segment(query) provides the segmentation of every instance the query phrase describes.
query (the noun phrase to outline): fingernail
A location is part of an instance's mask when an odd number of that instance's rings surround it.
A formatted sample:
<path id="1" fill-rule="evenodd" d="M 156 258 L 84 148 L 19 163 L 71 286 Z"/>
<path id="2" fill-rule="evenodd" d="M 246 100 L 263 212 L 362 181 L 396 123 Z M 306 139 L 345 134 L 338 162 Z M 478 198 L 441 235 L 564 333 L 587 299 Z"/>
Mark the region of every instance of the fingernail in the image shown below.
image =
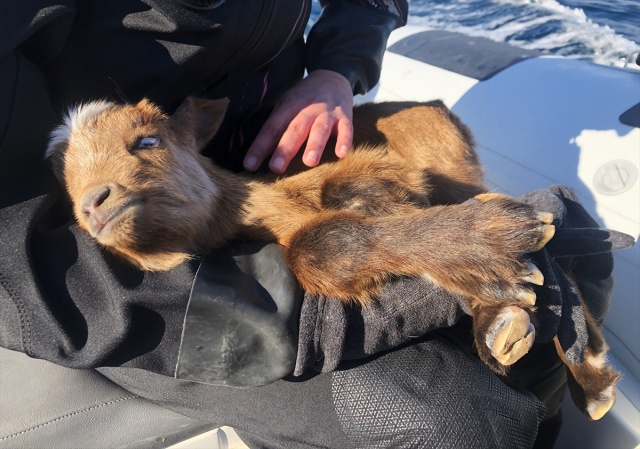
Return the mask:
<path id="1" fill-rule="evenodd" d="M 319 155 L 316 151 L 311 151 L 307 153 L 305 157 L 307 162 L 307 165 L 315 165 L 317 164 L 319 159 Z"/>
<path id="2" fill-rule="evenodd" d="M 341 158 L 345 157 L 349 152 L 349 147 L 348 147 L 345 145 L 344 145 L 340 147 L 338 151 L 337 156 Z"/>
<path id="3" fill-rule="evenodd" d="M 257 167 L 257 158 L 252 156 L 248 158 L 247 158 L 244 165 L 245 167 L 246 168 L 250 170 L 255 170 Z"/>
<path id="4" fill-rule="evenodd" d="M 275 159 L 271 161 L 270 166 L 273 171 L 275 171 L 280 172 L 284 170 L 285 162 L 284 158 L 280 157 L 276 157 Z"/>

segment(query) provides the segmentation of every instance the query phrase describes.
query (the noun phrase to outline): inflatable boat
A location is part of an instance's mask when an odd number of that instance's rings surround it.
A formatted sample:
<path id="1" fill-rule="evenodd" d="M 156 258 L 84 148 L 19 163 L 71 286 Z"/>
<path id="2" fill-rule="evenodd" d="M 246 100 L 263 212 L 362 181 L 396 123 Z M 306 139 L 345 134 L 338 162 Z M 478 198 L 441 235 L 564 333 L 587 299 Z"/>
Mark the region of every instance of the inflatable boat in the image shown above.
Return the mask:
<path id="1" fill-rule="evenodd" d="M 490 189 L 516 196 L 555 184 L 568 185 L 577 192 L 588 211 L 604 226 L 638 237 L 640 225 L 640 68 L 637 55 L 630 55 L 624 67 L 609 67 L 578 60 L 547 56 L 487 40 L 448 32 L 406 27 L 395 32 L 390 40 L 379 85 L 365 97 L 358 98 L 356 102 L 401 100 L 424 101 L 441 99 L 470 127 L 476 138 L 479 155 L 486 170 L 486 179 Z M 30 441 L 28 433 L 4 442 L 13 447 L 34 447 L 33 441 L 49 441 L 48 447 L 119 447 L 184 449 L 195 448 L 229 449 L 246 447 L 230 427 L 214 429 L 204 423 L 186 418 L 128 393 L 95 373 L 70 370 L 1 349 L 0 389 L 38 396 L 40 407 L 24 404 L 26 409 L 39 414 L 43 423 L 30 434 L 38 439 Z M 640 255 L 637 246 L 615 253 L 616 288 L 605 326 L 605 333 L 611 349 L 610 360 L 624 376 L 619 385 L 616 405 L 601 421 L 591 422 L 577 412 L 569 399 L 564 410 L 565 421 L 556 449 L 631 449 L 640 447 Z M 21 369 L 39 372 L 43 375 L 28 382 L 20 376 Z"/>

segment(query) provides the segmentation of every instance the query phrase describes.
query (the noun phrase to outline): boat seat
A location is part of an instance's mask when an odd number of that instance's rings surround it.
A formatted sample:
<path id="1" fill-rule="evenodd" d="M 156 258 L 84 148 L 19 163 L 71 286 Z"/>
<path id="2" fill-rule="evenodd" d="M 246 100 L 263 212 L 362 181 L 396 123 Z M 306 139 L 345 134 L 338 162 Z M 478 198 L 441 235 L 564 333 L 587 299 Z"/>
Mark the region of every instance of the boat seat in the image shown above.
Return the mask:
<path id="1" fill-rule="evenodd" d="M 93 370 L 75 370 L 59 366 L 46 361 L 33 359 L 24 354 L 0 348 L 0 449 L 43 448 L 53 449 L 120 448 L 141 448 L 147 449 L 164 448 L 212 429 L 214 425 L 183 416 L 130 393 Z"/>

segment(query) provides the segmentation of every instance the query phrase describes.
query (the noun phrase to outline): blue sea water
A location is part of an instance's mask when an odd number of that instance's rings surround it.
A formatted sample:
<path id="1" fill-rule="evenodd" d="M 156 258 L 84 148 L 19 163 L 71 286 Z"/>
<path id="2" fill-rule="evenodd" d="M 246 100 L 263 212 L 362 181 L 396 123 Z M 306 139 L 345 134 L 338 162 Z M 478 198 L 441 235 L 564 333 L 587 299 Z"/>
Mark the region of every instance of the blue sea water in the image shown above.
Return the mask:
<path id="1" fill-rule="evenodd" d="M 604 64 L 621 65 L 629 55 L 640 50 L 640 0 L 409 0 L 410 13 L 409 24 L 465 33 L 474 36 L 479 36 L 525 48 L 538 50 L 546 53 L 588 60 Z M 316 3 L 314 7 L 314 17 L 320 12 L 320 6 Z"/>

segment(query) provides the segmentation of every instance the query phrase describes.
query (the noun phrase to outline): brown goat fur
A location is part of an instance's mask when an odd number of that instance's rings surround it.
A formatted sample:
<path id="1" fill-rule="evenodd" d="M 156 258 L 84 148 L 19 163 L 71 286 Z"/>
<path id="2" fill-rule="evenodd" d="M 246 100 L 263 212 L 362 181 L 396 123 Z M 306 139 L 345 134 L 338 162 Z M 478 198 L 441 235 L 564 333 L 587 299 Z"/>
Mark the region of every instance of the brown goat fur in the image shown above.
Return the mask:
<path id="1" fill-rule="evenodd" d="M 487 193 L 470 131 L 441 102 L 419 103 L 385 103 L 360 106 L 354 110 L 354 151 L 341 161 L 327 152 L 320 167 L 305 169 L 298 160 L 292 166 L 293 174 L 258 176 L 228 173 L 198 152 L 214 136 L 224 116 L 227 101 L 190 98 L 170 117 L 146 100 L 131 106 L 96 101 L 72 110 L 61 125 L 54 130 L 47 153 L 60 180 L 66 185 L 78 223 L 107 249 L 145 270 L 168 270 L 195 254 L 205 252 L 237 237 L 272 239 L 283 245 L 289 265 L 306 291 L 350 302 L 366 304 L 386 280 L 400 276 L 424 276 L 446 290 L 467 299 L 474 316 L 474 334 L 480 358 L 499 374 L 529 351 L 535 331 L 528 318 L 536 299 L 529 283 L 542 284 L 542 274 L 521 256 L 542 248 L 553 235 L 552 216 L 506 196 Z M 579 386 L 587 385 L 594 374 L 582 375 L 582 364 L 570 370 Z M 592 341 L 602 340 L 597 326 L 591 325 Z M 598 408 L 598 415 L 613 404 L 612 400 Z M 607 378 L 609 391 L 615 379 Z M 589 400 L 581 408 L 589 410 Z"/>

